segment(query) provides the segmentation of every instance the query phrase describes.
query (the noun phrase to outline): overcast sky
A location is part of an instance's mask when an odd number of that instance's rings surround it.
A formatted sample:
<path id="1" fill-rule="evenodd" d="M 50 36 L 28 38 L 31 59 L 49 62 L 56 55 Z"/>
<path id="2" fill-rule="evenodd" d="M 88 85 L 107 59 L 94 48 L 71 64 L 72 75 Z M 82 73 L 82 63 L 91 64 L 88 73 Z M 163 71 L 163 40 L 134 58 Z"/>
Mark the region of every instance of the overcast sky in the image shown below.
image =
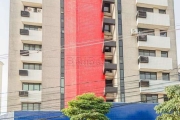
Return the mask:
<path id="1" fill-rule="evenodd" d="M 3 71 L 3 82 L 2 91 L 3 93 L 7 92 L 7 82 L 8 76 L 7 78 L 8 74 L 8 59 L 6 59 L 5 55 L 3 57 L 2 54 L 9 54 L 8 53 L 8 44 L 9 28 L 9 0 L 0 0 L 0 62 L 1 60 L 4 64 Z M 175 13 L 176 25 L 180 25 L 180 9 L 179 4 L 180 6 L 180 0 L 174 0 L 175 2 Z M 177 31 L 177 47 L 178 51 L 179 63 L 180 65 L 180 31 Z M 2 106 L 6 106 L 6 96 L 7 95 L 3 94 L 2 99 L 3 103 L 2 101 Z M 5 107 L 3 107 L 3 112 L 6 112 Z M 178 27 L 176 28 L 180 28 L 180 26 Z"/>

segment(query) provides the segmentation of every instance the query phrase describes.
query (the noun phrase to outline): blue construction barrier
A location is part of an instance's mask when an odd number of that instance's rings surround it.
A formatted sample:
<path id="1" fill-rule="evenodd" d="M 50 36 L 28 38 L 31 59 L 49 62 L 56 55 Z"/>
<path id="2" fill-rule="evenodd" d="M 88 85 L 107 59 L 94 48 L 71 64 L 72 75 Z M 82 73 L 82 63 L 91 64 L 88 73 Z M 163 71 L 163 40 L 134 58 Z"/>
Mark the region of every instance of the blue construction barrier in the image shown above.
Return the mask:
<path id="1" fill-rule="evenodd" d="M 110 119 L 111 120 L 155 120 L 157 115 L 155 112 L 154 108 L 156 104 L 152 104 L 138 103 L 129 103 L 131 104 L 123 103 L 114 103 L 113 106 L 110 111 L 107 115 Z M 69 120 L 69 118 L 63 115 L 61 112 L 57 111 L 18 111 L 14 112 L 14 120 Z"/>

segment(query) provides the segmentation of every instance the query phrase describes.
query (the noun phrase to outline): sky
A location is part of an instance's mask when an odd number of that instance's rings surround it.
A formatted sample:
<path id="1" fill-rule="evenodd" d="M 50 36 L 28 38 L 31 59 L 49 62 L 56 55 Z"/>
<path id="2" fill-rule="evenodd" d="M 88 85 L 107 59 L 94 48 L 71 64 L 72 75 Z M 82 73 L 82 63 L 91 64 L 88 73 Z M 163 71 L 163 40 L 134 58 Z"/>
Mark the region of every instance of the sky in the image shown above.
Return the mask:
<path id="1" fill-rule="evenodd" d="M 4 64 L 3 69 L 3 78 L 2 95 L 2 112 L 6 112 L 6 108 L 3 106 L 6 106 L 6 96 L 7 88 L 8 72 L 8 60 L 6 56 L 3 54 L 8 54 L 8 50 L 9 30 L 9 4 L 10 0 L 0 0 L 0 62 L 1 60 Z M 176 25 L 179 25 L 179 26 L 176 27 L 176 29 L 180 28 L 180 7 L 179 8 L 180 2 L 180 0 L 174 0 L 175 6 L 175 19 Z M 178 60 L 179 65 L 180 63 L 180 30 L 176 32 L 177 39 L 177 48 L 178 52 L 177 54 L 179 59 Z"/>

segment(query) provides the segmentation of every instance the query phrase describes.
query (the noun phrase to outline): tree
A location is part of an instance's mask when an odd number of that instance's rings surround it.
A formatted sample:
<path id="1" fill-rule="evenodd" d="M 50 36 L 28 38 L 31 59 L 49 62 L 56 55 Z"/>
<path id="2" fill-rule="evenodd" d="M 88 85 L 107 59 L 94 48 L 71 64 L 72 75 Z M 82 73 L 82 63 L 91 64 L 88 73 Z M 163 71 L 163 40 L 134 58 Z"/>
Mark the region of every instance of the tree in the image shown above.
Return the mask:
<path id="1" fill-rule="evenodd" d="M 161 115 L 157 117 L 157 120 L 180 120 L 180 86 L 178 85 L 174 85 L 176 86 L 172 86 L 166 87 L 165 91 L 166 91 L 168 99 L 169 99 L 169 101 L 162 103 L 156 106 L 155 109 L 158 114 L 159 114 Z"/>
<path id="2" fill-rule="evenodd" d="M 112 105 L 111 103 L 106 103 L 102 97 L 98 97 L 93 93 L 85 93 L 87 94 L 83 94 L 76 97 L 77 98 L 69 102 L 68 103 L 68 108 L 63 109 L 62 111 L 66 116 L 70 117 L 70 120 L 110 120 L 104 115 L 108 113 Z"/>

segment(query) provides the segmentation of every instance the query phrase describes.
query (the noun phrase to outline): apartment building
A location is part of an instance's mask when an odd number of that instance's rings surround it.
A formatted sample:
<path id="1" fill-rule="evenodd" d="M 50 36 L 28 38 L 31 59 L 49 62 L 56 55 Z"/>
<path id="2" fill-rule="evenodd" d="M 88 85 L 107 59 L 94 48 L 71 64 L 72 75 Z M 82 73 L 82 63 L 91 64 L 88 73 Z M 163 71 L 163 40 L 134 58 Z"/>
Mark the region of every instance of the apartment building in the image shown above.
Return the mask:
<path id="1" fill-rule="evenodd" d="M 158 99 L 165 96 L 164 88 L 169 85 L 179 84 L 178 78 L 177 59 L 176 41 L 175 34 L 174 11 L 173 0 L 82 0 L 11 0 L 10 5 L 10 30 L 9 53 L 9 60 L 8 111 L 23 110 L 59 110 L 66 107 L 68 101 L 80 94 L 89 92 L 93 92 L 100 96 L 103 96 L 107 102 L 144 102 L 155 103 L 163 101 L 167 99 Z"/>
<path id="2" fill-rule="evenodd" d="M 0 93 L 2 93 L 2 68 L 4 64 L 0 61 Z M 0 115 L 1 113 L 1 99 L 0 100 Z M 2 95 L 0 95 L 0 99 L 1 97 L 2 99 Z"/>

